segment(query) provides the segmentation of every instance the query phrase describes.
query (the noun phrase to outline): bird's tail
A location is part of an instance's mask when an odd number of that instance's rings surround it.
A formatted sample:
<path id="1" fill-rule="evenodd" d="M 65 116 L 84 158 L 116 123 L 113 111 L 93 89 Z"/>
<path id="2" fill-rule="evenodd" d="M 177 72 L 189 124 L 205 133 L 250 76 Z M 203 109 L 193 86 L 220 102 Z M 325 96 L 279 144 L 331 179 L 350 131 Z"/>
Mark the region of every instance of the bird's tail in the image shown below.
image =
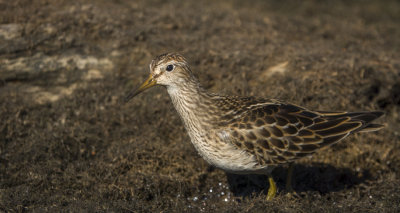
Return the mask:
<path id="1" fill-rule="evenodd" d="M 376 131 L 381 129 L 386 125 L 371 123 L 371 122 L 380 117 L 385 113 L 381 111 L 353 112 L 324 112 L 322 111 L 318 113 L 320 113 L 330 120 L 331 119 L 333 120 L 344 117 L 350 117 L 350 121 L 357 122 L 361 123 L 360 127 L 357 128 L 351 131 L 354 133 L 355 132 L 367 132 Z"/>
<path id="2" fill-rule="evenodd" d="M 376 124 L 373 123 L 369 124 L 368 124 L 363 128 L 357 131 L 360 132 L 370 132 L 377 131 L 385 127 L 385 125 L 380 124 Z"/>

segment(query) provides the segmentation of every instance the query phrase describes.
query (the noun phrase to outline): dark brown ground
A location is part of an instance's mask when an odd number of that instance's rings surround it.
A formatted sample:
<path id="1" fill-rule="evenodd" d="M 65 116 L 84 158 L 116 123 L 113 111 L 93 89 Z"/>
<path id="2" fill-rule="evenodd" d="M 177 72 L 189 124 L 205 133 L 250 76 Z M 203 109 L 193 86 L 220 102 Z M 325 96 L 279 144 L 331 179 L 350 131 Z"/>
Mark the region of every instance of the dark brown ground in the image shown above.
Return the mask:
<path id="1" fill-rule="evenodd" d="M 177 211 L 282 212 L 395 212 L 400 210 L 400 1 L 287 1 L 283 3 L 259 1 L 244 3 L 240 1 L 189 1 L 179 2 L 110 0 L 87 1 L 16 1 L 0 0 L 0 211 L 40 211 L 79 210 L 129 212 L 173 212 Z M 280 192 L 272 202 L 266 202 L 265 196 L 268 185 L 265 177 L 228 175 L 207 165 L 195 151 L 164 88 L 148 90 L 125 105 L 119 101 L 128 91 L 141 83 L 148 73 L 148 65 L 153 57 L 167 51 L 178 51 L 186 56 L 203 84 L 211 91 L 230 94 L 264 96 L 289 101 L 312 109 L 327 110 L 383 110 L 387 115 L 379 121 L 388 125 L 385 129 L 375 133 L 357 134 L 330 148 L 297 162 L 294 174 L 294 188 L 299 197 L 285 197 L 285 166 L 275 169 L 274 174 Z"/>

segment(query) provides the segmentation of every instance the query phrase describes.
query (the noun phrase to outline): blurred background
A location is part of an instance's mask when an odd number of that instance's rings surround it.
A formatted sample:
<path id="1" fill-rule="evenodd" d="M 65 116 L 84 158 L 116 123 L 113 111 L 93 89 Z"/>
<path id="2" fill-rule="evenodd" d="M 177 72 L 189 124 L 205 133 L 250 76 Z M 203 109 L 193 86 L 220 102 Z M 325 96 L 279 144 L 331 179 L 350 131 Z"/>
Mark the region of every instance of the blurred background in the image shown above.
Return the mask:
<path id="1" fill-rule="evenodd" d="M 400 1 L 338 1 L 308 0 L 304 1 L 238 1 L 232 0 L 210 1 L 166 1 L 102 0 L 82 1 L 18 0 L 14 1 L 0 0 L 0 211 L 53 211 L 180 212 L 218 211 L 241 212 L 280 211 L 284 212 L 359 211 L 383 212 L 400 211 L 400 17 Z M 249 177 L 227 174 L 210 166 L 196 153 L 164 88 L 160 87 L 147 91 L 126 104 L 120 102 L 127 92 L 140 84 L 148 74 L 148 66 L 154 56 L 170 51 L 180 52 L 188 59 L 192 69 L 207 90 L 224 94 L 249 95 L 280 99 L 317 110 L 382 110 L 387 114 L 380 121 L 388 126 L 379 132 L 355 135 L 311 157 L 298 161 L 295 168 L 293 186 L 299 197 L 287 197 L 284 190 L 286 166 L 279 167 L 274 172 L 278 186 L 278 196 L 271 203 L 265 200 L 268 184 L 264 176 Z"/>

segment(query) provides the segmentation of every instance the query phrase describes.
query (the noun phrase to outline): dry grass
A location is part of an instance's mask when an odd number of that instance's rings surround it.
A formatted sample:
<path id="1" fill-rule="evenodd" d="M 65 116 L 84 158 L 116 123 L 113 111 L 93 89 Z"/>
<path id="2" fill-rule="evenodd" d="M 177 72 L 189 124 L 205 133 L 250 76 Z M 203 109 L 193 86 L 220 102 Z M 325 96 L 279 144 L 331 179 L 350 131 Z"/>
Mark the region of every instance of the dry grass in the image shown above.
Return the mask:
<path id="1" fill-rule="evenodd" d="M 158 1 L 35 1 L 0 1 L 0 173 L 0 211 L 41 211 L 78 210 L 132 212 L 184 212 L 214 211 L 237 212 L 349 212 L 400 212 L 400 147 L 399 143 L 400 79 L 399 43 L 400 31 L 399 1 L 338 2 L 290 1 L 285 3 L 257 1 L 246 3 L 239 1 L 187 1 L 183 3 Z M 265 177 L 228 175 L 207 165 L 195 151 L 164 89 L 154 89 L 142 94 L 125 106 L 119 102 L 126 92 L 140 83 L 146 75 L 151 57 L 167 51 L 180 51 L 187 57 L 200 80 L 210 90 L 231 94 L 263 96 L 285 100 L 314 109 L 327 110 L 385 110 L 386 116 L 381 120 L 388 127 L 376 133 L 359 134 L 296 164 L 294 187 L 300 198 L 285 197 L 284 187 L 286 171 L 284 166 L 275 170 L 274 174 L 278 182 L 279 194 L 272 202 L 265 202 L 266 185 Z"/>

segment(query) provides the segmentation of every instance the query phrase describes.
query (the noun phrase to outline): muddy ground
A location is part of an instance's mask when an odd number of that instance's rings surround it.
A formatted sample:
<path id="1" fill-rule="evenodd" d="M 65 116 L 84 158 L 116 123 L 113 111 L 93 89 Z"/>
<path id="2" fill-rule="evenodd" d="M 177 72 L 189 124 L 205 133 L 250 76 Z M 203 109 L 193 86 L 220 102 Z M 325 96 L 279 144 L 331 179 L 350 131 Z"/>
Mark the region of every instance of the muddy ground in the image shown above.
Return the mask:
<path id="1" fill-rule="evenodd" d="M 185 1 L 181 2 L 117 0 L 77 1 L 53 1 L 49 0 L 17 1 L 0 0 L 0 212 L 46 211 L 183 212 L 215 211 L 222 212 L 348 212 L 400 212 L 400 1 L 394 1 L 251 1 Z M 388 126 L 376 133 L 358 134 L 295 164 L 293 187 L 299 196 L 286 197 L 285 186 L 286 165 L 279 167 L 273 172 L 279 188 L 277 198 L 270 202 L 265 200 L 268 184 L 265 177 L 230 175 L 211 167 L 196 153 L 164 88 L 155 88 L 140 95 L 127 104 L 119 102 L 128 91 L 141 83 L 148 74 L 148 65 L 153 57 L 168 51 L 179 51 L 187 57 L 194 71 L 208 90 L 227 94 L 250 95 L 277 98 L 318 110 L 383 110 L 387 114 L 378 121 Z"/>

